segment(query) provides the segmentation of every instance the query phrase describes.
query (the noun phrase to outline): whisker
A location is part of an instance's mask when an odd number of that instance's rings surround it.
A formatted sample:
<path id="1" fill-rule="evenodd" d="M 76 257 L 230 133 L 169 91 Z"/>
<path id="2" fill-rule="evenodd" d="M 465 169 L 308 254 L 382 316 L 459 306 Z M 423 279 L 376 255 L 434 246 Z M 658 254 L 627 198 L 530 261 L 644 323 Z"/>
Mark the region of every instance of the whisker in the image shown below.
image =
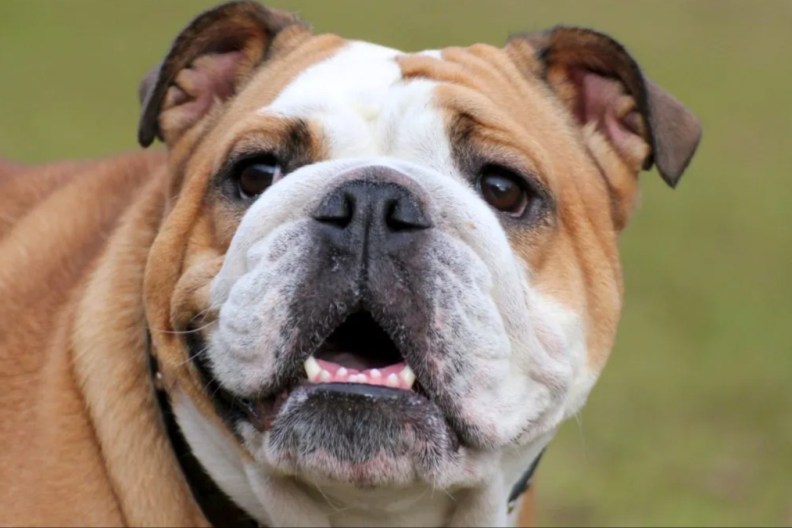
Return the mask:
<path id="1" fill-rule="evenodd" d="M 341 513 L 351 508 L 350 506 L 346 507 L 341 507 L 333 502 L 323 491 L 314 478 L 310 480 L 312 484 L 323 498 L 328 505 L 334 510 L 334 513 Z"/>
<path id="2" fill-rule="evenodd" d="M 165 334 L 180 335 L 189 334 L 200 331 L 210 326 L 218 320 L 214 318 L 201 325 L 201 326 L 187 330 L 178 330 L 166 329 L 150 328 L 150 331 Z M 203 319 L 211 312 L 217 309 L 214 305 L 210 305 L 191 317 L 190 322 Z"/>
<path id="3" fill-rule="evenodd" d="M 199 350 L 193 353 L 188 355 L 184 361 L 178 363 L 176 366 L 180 367 L 194 360 L 209 350 L 209 345 L 206 345 Z"/>
<path id="4" fill-rule="evenodd" d="M 209 327 L 217 321 L 212 320 L 203 325 L 199 327 L 187 330 L 170 330 L 150 328 L 150 331 L 159 333 L 163 334 L 180 335 L 187 335 L 198 332 L 204 329 Z"/>
<path id="5" fill-rule="evenodd" d="M 582 410 L 580 410 L 574 414 L 575 420 L 577 424 L 579 433 L 579 437 L 582 444 L 584 457 L 588 462 L 588 449 L 585 434 L 583 429 L 583 425 Z"/>
<path id="6" fill-rule="evenodd" d="M 447 490 L 443 489 L 442 492 L 449 497 L 452 501 L 452 502 L 456 502 L 456 498 Z"/>

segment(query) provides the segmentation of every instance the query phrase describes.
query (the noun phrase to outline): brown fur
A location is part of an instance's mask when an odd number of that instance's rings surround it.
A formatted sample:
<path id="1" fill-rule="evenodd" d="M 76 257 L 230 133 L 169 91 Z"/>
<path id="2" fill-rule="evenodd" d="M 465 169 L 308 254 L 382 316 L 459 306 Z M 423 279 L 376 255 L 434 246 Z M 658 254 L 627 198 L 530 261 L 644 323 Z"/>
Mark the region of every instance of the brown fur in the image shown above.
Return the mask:
<path id="1" fill-rule="evenodd" d="M 93 163 L 64 163 L 23 171 L 4 190 L 2 208 L 7 227 L 0 238 L 0 318 L 6 328 L 0 335 L 0 356 L 4 389 L 0 395 L 0 486 L 0 524 L 89 525 L 111 526 L 132 524 L 205 525 L 188 491 L 159 422 L 149 381 L 143 341 L 140 283 L 147 250 L 162 212 L 163 174 L 154 168 L 163 162 L 162 153 L 138 153 Z M 112 399 L 123 398 L 122 406 Z"/>
<path id="2" fill-rule="evenodd" d="M 0 525 L 131 525 L 204 526 L 208 524 L 193 498 L 179 468 L 155 405 L 144 342 L 147 315 L 167 386 L 181 385 L 210 416 L 211 403 L 184 360 L 182 344 L 171 317 L 191 305 L 206 307 L 203 287 L 214 276 L 238 218 L 205 215 L 203 196 L 212 171 L 207 156 L 193 155 L 196 147 L 215 124 L 209 118 L 175 141 L 166 160 L 162 153 L 138 153 L 96 162 L 69 162 L 34 168 L 11 167 L 2 173 L 0 200 L 0 319 L 6 328 L 0 333 L 0 369 L 4 388 L 0 399 Z M 277 66 L 258 73 L 251 83 L 258 83 L 257 105 L 273 98 L 295 75 L 339 47 L 339 37 L 319 37 L 297 47 Z M 238 131 L 220 126 L 209 142 L 228 146 Z M 240 99 L 223 119 L 231 118 L 252 102 Z M 182 187 L 178 183 L 185 172 L 198 175 Z M 143 306 L 143 287 L 145 270 L 149 306 Z M 321 149 L 308 154 L 320 158 Z M 172 312 L 172 301 L 180 307 Z"/>
<path id="3" fill-rule="evenodd" d="M 186 36 L 144 84 L 143 144 L 159 135 L 167 142 L 169 153 L 137 153 L 98 162 L 57 164 L 33 169 L 0 164 L 0 315 L 4 327 L 0 335 L 0 483 L 0 524 L 204 526 L 208 524 L 189 491 L 162 426 L 147 364 L 146 333 L 148 328 L 167 390 L 184 392 L 204 415 L 227 433 L 188 358 L 182 333 L 192 324 L 202 324 L 216 316 L 207 310 L 208 285 L 219 269 L 240 216 L 212 197 L 211 180 L 224 158 L 241 146 L 277 144 L 294 123 L 257 115 L 253 110 L 269 103 L 301 71 L 335 52 L 344 41 L 336 36 L 311 36 L 305 27 L 279 15 L 272 31 L 247 30 L 235 40 L 240 49 L 206 58 L 210 37 L 194 49 Z M 636 174 L 650 152 L 651 137 L 616 147 L 595 123 L 579 126 L 571 109 L 577 93 L 563 62 L 547 65 L 534 58 L 537 40 L 515 40 L 504 50 L 482 45 L 443 50 L 443 62 L 428 56 L 405 56 L 399 60 L 405 78 L 427 77 L 444 83 L 435 92 L 452 134 L 461 119 L 476 121 L 468 139 L 477 150 L 502 153 L 531 170 L 557 199 L 552 229 L 508 228 L 511 244 L 531 267 L 538 288 L 585 316 L 590 365 L 602 369 L 612 345 L 621 307 L 622 281 L 616 238 L 628 219 L 638 196 Z M 324 158 L 321 134 L 308 123 L 303 155 L 307 162 Z M 519 523 L 533 523 L 533 494 L 526 496 Z M 688 158 L 663 157 L 669 180 Z M 219 32 L 247 21 L 221 23 Z M 255 60 L 264 54 L 268 60 L 257 70 Z M 190 63 L 195 68 L 186 76 L 182 70 Z M 640 135 L 650 134 L 643 123 Z"/>
<path id="4" fill-rule="evenodd" d="M 621 270 L 616 243 L 621 222 L 614 218 L 606 177 L 633 182 L 625 199 L 632 202 L 637 192 L 636 167 L 631 170 L 614 152 L 612 147 L 593 130 L 580 131 L 572 122 L 557 118 L 565 110 L 540 79 L 524 77 L 503 50 L 478 44 L 467 49 L 451 48 L 443 52 L 443 61 L 423 56 L 408 56 L 400 61 L 406 77 L 424 77 L 448 83 L 438 89 L 437 96 L 440 106 L 446 110 L 449 126 L 460 115 L 472 115 L 479 126 L 471 130 L 473 149 L 485 152 L 501 151 L 524 166 L 530 167 L 558 199 L 555 225 L 550 229 L 527 230 L 523 228 L 506 228 L 513 246 L 530 266 L 537 285 L 542 291 L 587 317 L 589 361 L 596 366 L 603 366 L 611 347 L 621 306 Z M 590 154 L 602 168 L 591 162 Z"/>

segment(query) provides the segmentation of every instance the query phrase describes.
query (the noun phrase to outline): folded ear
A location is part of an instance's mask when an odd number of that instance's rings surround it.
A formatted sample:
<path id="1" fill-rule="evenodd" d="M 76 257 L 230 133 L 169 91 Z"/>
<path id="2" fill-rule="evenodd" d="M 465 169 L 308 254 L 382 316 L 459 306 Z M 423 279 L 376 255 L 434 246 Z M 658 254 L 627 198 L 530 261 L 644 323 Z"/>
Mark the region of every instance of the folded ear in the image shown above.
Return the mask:
<path id="1" fill-rule="evenodd" d="M 698 119 L 683 105 L 644 76 L 635 61 L 620 44 L 608 36 L 591 30 L 571 27 L 558 27 L 544 32 L 513 36 L 507 44 L 507 50 L 518 63 L 527 63 L 520 55 L 529 54 L 543 66 L 545 78 L 582 126 L 593 122 L 629 167 L 649 169 L 653 162 L 668 185 L 675 187 L 693 155 L 701 137 L 701 127 Z"/>
<path id="2" fill-rule="evenodd" d="M 241 1 L 224 4 L 201 14 L 178 35 L 163 62 L 146 75 L 140 86 L 139 94 L 142 104 L 142 110 L 137 137 L 141 146 L 148 147 L 157 136 L 170 145 L 209 112 L 215 104 L 226 100 L 236 93 L 250 72 L 261 63 L 276 36 L 286 28 L 295 25 L 305 26 L 292 14 L 266 8 L 254 2 Z"/>

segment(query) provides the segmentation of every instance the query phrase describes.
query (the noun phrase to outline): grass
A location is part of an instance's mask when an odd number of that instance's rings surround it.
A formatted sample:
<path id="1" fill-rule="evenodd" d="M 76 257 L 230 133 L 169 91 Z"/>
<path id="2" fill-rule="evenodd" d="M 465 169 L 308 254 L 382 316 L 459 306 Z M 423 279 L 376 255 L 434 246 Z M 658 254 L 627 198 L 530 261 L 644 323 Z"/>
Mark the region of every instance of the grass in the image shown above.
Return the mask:
<path id="1" fill-rule="evenodd" d="M 626 279 L 626 305 L 618 341 L 608 366 L 578 421 L 567 422 L 552 445 L 538 473 L 539 521 L 547 525 L 775 525 L 792 523 L 792 241 L 789 199 L 792 194 L 792 105 L 789 86 L 792 79 L 792 4 L 788 2 L 634 1 L 547 2 L 446 0 L 352 1 L 278 1 L 271 4 L 299 11 L 318 29 L 412 50 L 481 41 L 499 44 L 511 32 L 566 23 L 593 27 L 610 33 L 626 44 L 652 78 L 690 106 L 703 119 L 705 134 L 701 149 L 677 191 L 666 189 L 655 173 L 642 174 L 643 204 L 623 237 L 622 248 Z M 144 0 L 139 2 L 4 0 L 0 5 L 0 156 L 31 162 L 65 158 L 96 157 L 136 148 L 137 82 L 159 60 L 177 31 L 200 9 L 214 2 Z"/>

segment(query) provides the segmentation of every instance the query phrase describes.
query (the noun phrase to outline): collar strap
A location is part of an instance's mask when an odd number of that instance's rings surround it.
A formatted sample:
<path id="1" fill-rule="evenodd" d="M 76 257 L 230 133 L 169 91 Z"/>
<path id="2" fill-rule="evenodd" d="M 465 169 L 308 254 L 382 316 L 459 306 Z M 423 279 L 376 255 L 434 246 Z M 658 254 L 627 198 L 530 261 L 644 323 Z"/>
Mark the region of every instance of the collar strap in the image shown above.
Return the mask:
<path id="1" fill-rule="evenodd" d="M 518 500 L 524 493 L 530 489 L 535 472 L 546 449 L 543 449 L 512 488 L 507 503 L 508 513 L 512 512 Z"/>
<path id="2" fill-rule="evenodd" d="M 185 479 L 189 486 L 196 502 L 211 525 L 216 527 L 225 526 L 233 526 L 243 528 L 259 528 L 258 523 L 240 508 L 222 491 L 208 474 L 192 452 L 183 435 L 176 421 L 167 392 L 164 388 L 156 359 L 152 353 L 150 333 L 146 332 L 146 346 L 151 377 L 156 393 L 156 399 L 167 435 L 170 441 L 172 450 L 176 456 Z"/>

